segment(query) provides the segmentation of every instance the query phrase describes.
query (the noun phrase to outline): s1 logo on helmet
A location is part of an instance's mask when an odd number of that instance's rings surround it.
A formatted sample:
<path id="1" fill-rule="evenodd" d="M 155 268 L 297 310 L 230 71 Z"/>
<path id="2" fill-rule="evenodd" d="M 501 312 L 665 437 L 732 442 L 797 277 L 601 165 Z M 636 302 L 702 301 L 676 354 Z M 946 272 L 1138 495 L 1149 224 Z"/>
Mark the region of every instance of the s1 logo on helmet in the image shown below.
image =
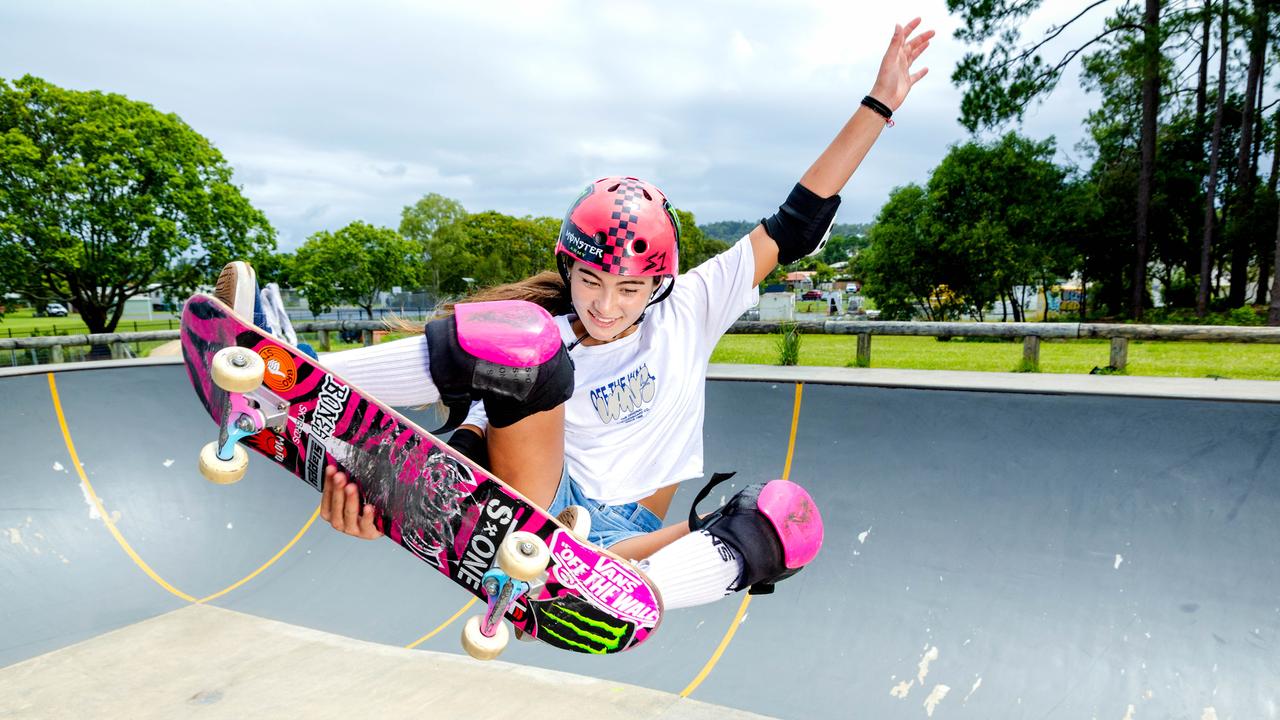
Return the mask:
<path id="1" fill-rule="evenodd" d="M 651 272 L 655 274 L 666 270 L 666 263 L 667 253 L 664 251 L 650 254 L 646 259 L 647 263 L 644 269 L 646 273 Z"/>

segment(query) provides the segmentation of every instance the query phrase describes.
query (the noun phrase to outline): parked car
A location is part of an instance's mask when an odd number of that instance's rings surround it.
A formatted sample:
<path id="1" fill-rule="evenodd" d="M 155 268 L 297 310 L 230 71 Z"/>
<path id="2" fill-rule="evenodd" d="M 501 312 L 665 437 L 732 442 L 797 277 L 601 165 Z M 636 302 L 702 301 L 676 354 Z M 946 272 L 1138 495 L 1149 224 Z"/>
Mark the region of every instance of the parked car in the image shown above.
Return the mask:
<path id="1" fill-rule="evenodd" d="M 52 317 L 68 317 L 68 311 L 66 307 L 60 303 L 54 302 L 52 303 L 48 303 L 45 307 L 45 315 Z"/>
<path id="2" fill-rule="evenodd" d="M 819 300 L 823 299 L 823 293 L 818 290 L 810 290 L 803 293 L 802 298 L 804 300 Z"/>

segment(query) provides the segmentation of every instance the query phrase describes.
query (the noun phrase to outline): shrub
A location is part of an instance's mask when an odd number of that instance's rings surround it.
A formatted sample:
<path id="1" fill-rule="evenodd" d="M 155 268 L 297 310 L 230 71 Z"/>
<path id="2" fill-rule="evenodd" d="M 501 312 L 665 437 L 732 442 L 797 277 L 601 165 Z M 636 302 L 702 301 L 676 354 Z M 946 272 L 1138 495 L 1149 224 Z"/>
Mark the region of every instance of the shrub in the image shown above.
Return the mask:
<path id="1" fill-rule="evenodd" d="M 799 360 L 801 341 L 801 337 L 798 327 L 794 324 L 784 323 L 777 339 L 777 346 L 779 353 L 779 365 L 786 366 L 793 366 L 798 364 Z"/>

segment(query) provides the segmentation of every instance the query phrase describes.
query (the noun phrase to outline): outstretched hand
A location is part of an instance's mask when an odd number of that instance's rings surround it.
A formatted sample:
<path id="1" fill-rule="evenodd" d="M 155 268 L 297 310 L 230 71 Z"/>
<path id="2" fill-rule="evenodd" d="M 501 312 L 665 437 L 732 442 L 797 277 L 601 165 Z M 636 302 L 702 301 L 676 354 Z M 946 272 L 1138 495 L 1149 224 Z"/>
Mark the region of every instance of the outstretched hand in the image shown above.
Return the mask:
<path id="1" fill-rule="evenodd" d="M 885 104 L 892 110 L 896 111 L 904 101 L 913 86 L 929 72 L 927 66 L 913 73 L 911 69 L 913 64 L 927 48 L 935 33 L 932 29 L 911 37 L 922 20 L 916 17 L 905 25 L 895 26 L 895 32 L 884 56 L 874 85 L 870 95 Z"/>

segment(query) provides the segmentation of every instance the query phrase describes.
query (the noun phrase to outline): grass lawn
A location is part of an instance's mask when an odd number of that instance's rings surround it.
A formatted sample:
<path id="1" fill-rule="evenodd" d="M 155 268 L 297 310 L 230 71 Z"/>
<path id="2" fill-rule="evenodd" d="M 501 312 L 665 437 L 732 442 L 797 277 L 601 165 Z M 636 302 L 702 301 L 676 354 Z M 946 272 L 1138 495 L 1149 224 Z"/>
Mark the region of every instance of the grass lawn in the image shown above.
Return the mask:
<path id="1" fill-rule="evenodd" d="M 78 315 L 73 313 L 67 317 L 35 317 L 31 309 L 23 309 L 8 313 L 0 320 L 0 337 L 17 337 L 84 334 L 89 331 Z M 179 320 L 176 316 L 166 313 L 156 312 L 152 319 L 127 317 L 120 320 L 115 332 L 136 332 L 154 330 L 179 329 Z"/>
<path id="2" fill-rule="evenodd" d="M 1183 342 L 1140 342 L 1130 341 L 1127 375 L 1230 378 L 1235 379 L 1280 380 L 1280 345 Z M 873 336 L 871 348 L 871 366 L 877 368 L 927 369 L 1006 372 L 1016 370 L 1022 358 L 1022 342 L 972 342 L 956 339 L 946 342 L 924 337 L 893 337 Z M 1105 367 L 1109 362 L 1109 341 L 1104 340 L 1042 341 L 1040 352 L 1041 372 L 1086 374 L 1095 367 Z M 777 364 L 779 354 L 776 335 L 725 335 L 710 358 L 715 363 Z M 852 367 L 856 353 L 856 336 L 803 335 L 799 365 Z"/>

